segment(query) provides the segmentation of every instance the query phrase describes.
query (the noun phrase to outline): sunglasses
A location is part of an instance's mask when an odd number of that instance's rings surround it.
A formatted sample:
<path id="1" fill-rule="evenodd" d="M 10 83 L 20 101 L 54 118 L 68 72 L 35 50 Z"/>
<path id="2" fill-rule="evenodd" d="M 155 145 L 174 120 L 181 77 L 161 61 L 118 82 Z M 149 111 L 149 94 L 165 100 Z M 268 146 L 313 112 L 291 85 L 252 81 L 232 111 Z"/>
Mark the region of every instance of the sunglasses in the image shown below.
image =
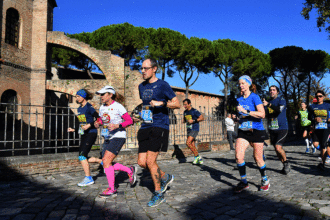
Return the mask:
<path id="1" fill-rule="evenodd" d="M 324 96 L 320 95 L 318 96 L 315 97 L 317 98 L 322 98 Z"/>
<path id="2" fill-rule="evenodd" d="M 146 70 L 147 71 L 153 67 L 142 67 L 138 69 L 141 70 L 139 71 Z"/>

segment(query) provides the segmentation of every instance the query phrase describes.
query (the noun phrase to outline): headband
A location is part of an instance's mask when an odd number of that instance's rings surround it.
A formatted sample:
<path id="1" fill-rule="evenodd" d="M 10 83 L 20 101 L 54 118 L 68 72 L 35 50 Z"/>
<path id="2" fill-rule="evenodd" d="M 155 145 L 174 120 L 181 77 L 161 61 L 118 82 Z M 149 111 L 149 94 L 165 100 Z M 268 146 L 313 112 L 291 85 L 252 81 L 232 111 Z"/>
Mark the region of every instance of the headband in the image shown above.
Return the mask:
<path id="1" fill-rule="evenodd" d="M 252 80 L 249 76 L 245 75 L 242 76 L 238 79 L 241 80 L 245 80 L 251 87 L 252 81 Z"/>

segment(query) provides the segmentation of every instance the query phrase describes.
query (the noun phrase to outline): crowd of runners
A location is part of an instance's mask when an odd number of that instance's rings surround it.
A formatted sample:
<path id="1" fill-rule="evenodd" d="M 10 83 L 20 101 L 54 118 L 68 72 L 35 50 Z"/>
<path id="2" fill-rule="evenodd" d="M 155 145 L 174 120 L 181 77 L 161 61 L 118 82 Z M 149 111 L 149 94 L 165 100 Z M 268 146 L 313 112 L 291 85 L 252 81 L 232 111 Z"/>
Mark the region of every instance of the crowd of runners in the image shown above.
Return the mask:
<path id="1" fill-rule="evenodd" d="M 174 180 L 174 176 L 163 171 L 157 164 L 157 158 L 160 152 L 166 152 L 168 147 L 169 127 L 169 109 L 180 109 L 180 104 L 178 99 L 168 83 L 156 77 L 158 65 L 155 59 L 146 59 L 140 68 L 144 82 L 139 85 L 139 93 L 142 104 L 130 116 L 122 104 L 125 99 L 111 86 L 106 86 L 95 93 L 100 96 L 102 103 L 98 113 L 88 101 L 92 98 L 92 94 L 84 88 L 76 92 L 76 100 L 80 107 L 78 108 L 79 132 L 81 139 L 78 158 L 85 173 L 85 177 L 77 186 L 87 186 L 94 183 L 89 167 L 89 163 L 96 162 L 102 164 L 109 185 L 99 196 L 106 198 L 117 196 L 117 190 L 115 186 L 115 171 L 122 171 L 128 174 L 131 186 L 135 186 L 137 169 L 135 166 L 127 167 L 114 161 L 126 141 L 126 128 L 134 123 L 142 123 L 137 135 L 139 147 L 137 164 L 142 168 L 150 172 L 154 185 L 154 191 L 152 197 L 148 203 L 148 207 L 154 207 L 165 201 L 164 194 L 169 186 Z M 229 114 L 226 120 L 230 142 L 234 141 L 233 137 L 237 138 L 235 146 L 230 145 L 231 150 L 235 150 L 235 156 L 238 169 L 241 180 L 233 190 L 237 193 L 249 188 L 246 172 L 245 158 L 245 152 L 250 145 L 253 149 L 253 154 L 261 176 L 260 191 L 267 191 L 270 187 L 270 181 L 266 173 L 266 166 L 264 152 L 265 140 L 269 139 L 275 150 L 278 158 L 283 164 L 282 174 L 287 175 L 290 171 L 290 165 L 283 148 L 288 132 L 288 121 L 286 115 L 287 108 L 285 99 L 279 95 L 279 88 L 271 85 L 269 89 L 270 100 L 261 99 L 256 93 L 256 87 L 249 76 L 243 74 L 238 81 L 241 96 L 237 100 L 237 110 L 236 114 Z M 300 122 L 306 144 L 306 153 L 316 153 L 316 148 L 320 148 L 322 161 L 318 166 L 322 171 L 330 153 L 330 149 L 327 144 L 330 131 L 329 123 L 330 104 L 323 102 L 325 95 L 323 91 L 316 91 L 316 101 L 308 107 L 305 102 L 301 102 L 301 109 L 296 117 Z M 189 99 L 185 99 L 182 104 L 184 108 L 182 123 L 186 123 L 187 135 L 186 145 L 194 155 L 193 164 L 200 165 L 204 163 L 196 147 L 196 140 L 199 130 L 199 123 L 205 119 L 200 112 L 193 108 Z M 101 128 L 101 135 L 104 140 L 101 154 L 102 159 L 92 157 L 88 159 L 88 154 L 97 137 L 97 128 Z M 268 121 L 268 135 L 263 123 L 265 117 Z M 238 126 L 237 136 L 233 135 L 235 122 Z M 74 128 L 68 128 L 68 132 L 75 132 Z M 234 115 L 237 114 L 237 120 L 232 120 Z"/>

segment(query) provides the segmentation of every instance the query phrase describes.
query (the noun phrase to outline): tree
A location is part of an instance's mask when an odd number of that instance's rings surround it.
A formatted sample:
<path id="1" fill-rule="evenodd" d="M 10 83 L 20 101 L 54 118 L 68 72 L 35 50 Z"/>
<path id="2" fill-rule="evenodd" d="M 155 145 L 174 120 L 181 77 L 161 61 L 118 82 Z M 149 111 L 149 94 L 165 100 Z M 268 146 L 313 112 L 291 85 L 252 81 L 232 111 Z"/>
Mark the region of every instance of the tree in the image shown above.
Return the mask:
<path id="1" fill-rule="evenodd" d="M 144 27 L 136 27 L 126 22 L 122 24 L 115 24 L 107 26 L 102 27 L 92 33 L 92 38 L 90 39 L 91 45 L 97 49 L 106 50 L 110 50 L 114 54 L 119 56 L 125 59 L 125 66 L 131 66 L 132 69 L 136 69 L 139 67 L 139 63 L 145 53 L 146 42 L 147 35 Z"/>
<path id="2" fill-rule="evenodd" d="M 307 92 L 306 97 L 310 97 L 313 76 L 317 81 L 317 79 L 321 80 L 328 71 L 329 73 L 330 62 L 330 58 L 329 54 L 324 51 L 320 50 L 307 50 L 303 55 L 301 58 L 300 70 L 303 74 L 303 78 L 306 78 L 307 80 L 306 84 L 307 88 Z M 308 102 L 306 103 L 308 106 L 311 100 L 305 100 Z"/>
<path id="3" fill-rule="evenodd" d="M 313 8 L 317 9 L 318 16 L 317 19 L 317 26 L 319 29 L 319 31 L 326 26 L 326 23 L 329 23 L 330 15 L 330 1 L 326 0 L 306 0 L 304 4 L 304 6 L 301 12 L 301 13 L 307 21 L 310 17 L 309 15 Z M 330 32 L 330 26 L 327 26 L 325 30 L 328 32 Z"/>
<path id="4" fill-rule="evenodd" d="M 162 80 L 165 80 L 165 75 L 172 77 L 174 73 L 173 66 L 174 68 L 174 61 L 173 63 L 174 58 L 178 56 L 183 43 L 186 38 L 186 36 L 176 31 L 166 28 L 160 28 L 156 29 L 151 28 L 147 29 L 148 41 L 147 43 L 148 47 L 148 53 L 145 57 L 150 57 L 156 59 L 158 61 L 162 76 Z"/>
<path id="5" fill-rule="evenodd" d="M 204 38 L 200 39 L 192 36 L 189 40 L 187 39 L 183 41 L 183 44 L 177 57 L 173 58 L 179 72 L 180 78 L 184 81 L 186 89 L 186 97 L 188 99 L 189 89 L 197 80 L 201 72 L 202 73 L 208 73 L 209 71 L 208 67 L 210 58 L 211 50 L 211 42 Z M 198 73 L 193 80 L 193 76 L 197 74 L 194 73 Z"/>
<path id="6" fill-rule="evenodd" d="M 224 93 L 225 97 L 223 106 L 228 107 L 228 92 L 229 86 L 233 86 L 232 82 L 238 80 L 239 76 L 246 74 L 257 80 L 259 85 L 266 83 L 271 71 L 270 61 L 270 57 L 257 49 L 243 42 L 235 41 L 228 39 L 223 40 L 219 39 L 212 42 L 213 47 L 212 54 L 212 69 L 215 76 L 219 78 L 224 85 Z M 224 111 L 225 115 L 227 112 L 227 107 Z M 233 109 L 230 105 L 228 109 Z"/>
<path id="7" fill-rule="evenodd" d="M 295 77 L 299 75 L 299 67 L 300 69 L 302 55 L 304 54 L 304 49 L 300 47 L 292 46 L 288 46 L 281 48 L 277 48 L 270 51 L 269 54 L 271 58 L 272 68 L 272 75 L 275 81 L 278 83 L 280 91 L 281 91 L 287 103 L 288 103 L 289 99 L 289 88 L 292 84 L 295 78 Z"/>

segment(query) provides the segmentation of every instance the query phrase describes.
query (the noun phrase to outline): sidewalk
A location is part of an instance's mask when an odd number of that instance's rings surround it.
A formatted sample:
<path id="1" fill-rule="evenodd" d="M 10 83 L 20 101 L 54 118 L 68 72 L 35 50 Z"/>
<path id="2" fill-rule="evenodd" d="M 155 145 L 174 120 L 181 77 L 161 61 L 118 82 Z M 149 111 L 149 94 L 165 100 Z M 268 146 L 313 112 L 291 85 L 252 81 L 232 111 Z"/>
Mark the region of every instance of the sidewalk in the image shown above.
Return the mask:
<path id="1" fill-rule="evenodd" d="M 117 173 L 116 180 L 118 187 L 118 196 L 113 199 L 102 199 L 97 195 L 107 188 L 107 183 L 105 175 L 96 170 L 92 172 L 96 184 L 81 188 L 75 185 L 83 179 L 83 172 L 63 173 L 51 176 L 43 176 L 12 182 L 0 182 L 0 219 L 30 220 L 34 219 L 65 220 L 77 219 L 81 220 L 90 219 L 169 219 L 173 220 L 198 219 L 214 219 L 218 220 L 235 219 L 293 219 L 297 220 L 318 219 L 330 219 L 330 165 L 327 166 L 327 171 L 321 172 L 317 168 L 319 153 L 314 154 L 304 154 L 305 146 L 286 146 L 287 157 L 291 163 L 291 172 L 286 176 L 279 173 L 283 166 L 277 158 L 272 146 L 265 149 L 267 160 L 267 174 L 270 179 L 270 190 L 266 192 L 257 191 L 260 184 L 260 174 L 253 159 L 251 148 L 246 152 L 247 175 L 251 188 L 239 194 L 233 194 L 233 187 L 239 182 L 239 175 L 234 158 L 234 152 L 216 153 L 203 153 L 204 166 L 195 166 L 191 164 L 192 157 L 188 158 L 186 163 L 180 163 L 176 160 L 158 162 L 161 168 L 165 171 L 174 175 L 175 179 L 165 194 L 166 202 L 152 209 L 146 206 L 152 195 L 153 185 L 150 175 L 139 168 L 137 185 L 131 189 L 126 173 Z"/>

